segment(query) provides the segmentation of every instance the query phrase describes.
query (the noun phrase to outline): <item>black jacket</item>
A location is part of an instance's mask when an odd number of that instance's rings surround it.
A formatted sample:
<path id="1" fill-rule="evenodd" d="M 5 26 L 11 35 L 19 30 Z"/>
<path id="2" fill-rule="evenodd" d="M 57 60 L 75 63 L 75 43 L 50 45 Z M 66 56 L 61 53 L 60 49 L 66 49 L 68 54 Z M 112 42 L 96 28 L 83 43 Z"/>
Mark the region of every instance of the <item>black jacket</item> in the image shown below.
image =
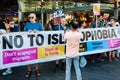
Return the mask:
<path id="1" fill-rule="evenodd" d="M 6 30 L 5 24 L 1 21 L 0 22 L 0 29 L 5 29 Z"/>

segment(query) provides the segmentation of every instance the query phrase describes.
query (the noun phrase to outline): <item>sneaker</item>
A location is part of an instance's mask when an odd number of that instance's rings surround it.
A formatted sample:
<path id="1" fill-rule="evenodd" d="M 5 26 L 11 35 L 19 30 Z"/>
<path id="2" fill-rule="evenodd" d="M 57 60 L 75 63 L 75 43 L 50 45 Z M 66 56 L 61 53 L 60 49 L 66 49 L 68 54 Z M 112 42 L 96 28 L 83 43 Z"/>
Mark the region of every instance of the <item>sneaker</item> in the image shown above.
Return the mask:
<path id="1" fill-rule="evenodd" d="M 4 72 L 3 73 L 2 75 L 4 76 L 7 75 L 12 74 L 12 70 L 7 70 Z"/>

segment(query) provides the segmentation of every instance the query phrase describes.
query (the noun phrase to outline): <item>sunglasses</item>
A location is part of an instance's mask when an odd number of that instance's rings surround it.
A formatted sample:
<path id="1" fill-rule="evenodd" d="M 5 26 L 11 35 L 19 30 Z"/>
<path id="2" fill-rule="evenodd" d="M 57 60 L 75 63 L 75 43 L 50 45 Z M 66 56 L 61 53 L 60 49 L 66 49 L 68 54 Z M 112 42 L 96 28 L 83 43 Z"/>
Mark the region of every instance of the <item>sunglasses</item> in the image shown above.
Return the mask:
<path id="1" fill-rule="evenodd" d="M 29 17 L 29 19 L 33 19 L 35 17 Z"/>

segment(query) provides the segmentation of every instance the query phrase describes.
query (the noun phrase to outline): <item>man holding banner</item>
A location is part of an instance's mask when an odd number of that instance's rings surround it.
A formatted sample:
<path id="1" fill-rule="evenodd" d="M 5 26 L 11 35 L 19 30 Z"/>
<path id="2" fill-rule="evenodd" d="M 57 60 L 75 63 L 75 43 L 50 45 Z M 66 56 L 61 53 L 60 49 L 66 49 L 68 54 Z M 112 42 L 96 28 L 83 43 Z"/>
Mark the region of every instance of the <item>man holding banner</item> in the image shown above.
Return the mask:
<path id="1" fill-rule="evenodd" d="M 102 15 L 98 15 L 97 18 L 97 20 L 92 22 L 90 28 L 100 28 L 104 27 L 103 16 Z M 102 58 L 102 54 L 95 54 L 91 55 L 92 59 L 91 57 L 91 62 L 95 62 L 95 57 L 99 58 L 100 61 L 104 61 L 103 56 Z"/>
<path id="2" fill-rule="evenodd" d="M 64 9 L 58 10 L 53 13 L 54 22 L 54 26 L 55 24 L 56 26 L 55 25 L 53 30 L 56 31 L 67 30 L 68 28 L 68 26 L 66 26 L 66 19 L 63 17 L 65 17 L 64 10 L 62 10 Z M 59 69 L 59 62 L 60 61 L 56 60 L 56 64 L 55 71 L 58 71 Z M 62 60 L 62 68 L 61 66 L 62 70 L 66 71 L 65 70 L 65 60 Z"/>
<path id="3" fill-rule="evenodd" d="M 66 19 L 64 18 L 59 19 L 61 20 L 60 23 L 60 25 L 55 26 L 54 30 L 56 31 L 61 30 L 59 31 L 64 30 L 68 30 L 69 29 L 67 25 L 66 27 Z M 62 63 L 62 65 L 61 69 L 65 71 L 65 60 L 63 58 Z M 59 62 L 60 61 L 56 60 L 56 66 L 55 70 L 58 71 L 59 69 Z"/>
<path id="4" fill-rule="evenodd" d="M 97 20 L 93 21 L 91 24 L 90 28 L 99 28 L 104 27 L 103 21 L 101 20 L 103 20 L 103 16 L 102 15 L 98 15 L 97 18 Z"/>
<path id="5" fill-rule="evenodd" d="M 42 26 L 39 22 L 36 21 L 36 14 L 35 13 L 31 13 L 28 18 L 29 18 L 30 22 L 28 22 L 24 28 L 24 31 L 32 32 L 36 33 L 38 31 L 43 31 Z M 32 69 L 30 64 L 29 66 L 28 64 L 28 69 L 25 76 L 27 78 L 31 76 Z M 36 64 L 36 68 L 35 73 L 38 78 L 40 76 L 39 65 L 40 64 Z"/>

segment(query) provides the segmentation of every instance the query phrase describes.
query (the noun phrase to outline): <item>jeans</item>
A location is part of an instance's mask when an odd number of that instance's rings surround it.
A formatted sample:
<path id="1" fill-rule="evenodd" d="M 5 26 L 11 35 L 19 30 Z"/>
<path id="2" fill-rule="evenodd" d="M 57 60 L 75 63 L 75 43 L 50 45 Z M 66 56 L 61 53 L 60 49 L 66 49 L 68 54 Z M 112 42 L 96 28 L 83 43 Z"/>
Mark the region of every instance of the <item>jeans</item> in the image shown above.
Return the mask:
<path id="1" fill-rule="evenodd" d="M 79 56 L 72 58 L 68 58 L 67 56 L 66 61 L 66 76 L 65 80 L 71 80 L 71 71 L 72 61 L 73 59 L 73 62 L 76 74 L 77 78 L 77 80 L 82 80 L 81 72 L 79 64 Z"/>

